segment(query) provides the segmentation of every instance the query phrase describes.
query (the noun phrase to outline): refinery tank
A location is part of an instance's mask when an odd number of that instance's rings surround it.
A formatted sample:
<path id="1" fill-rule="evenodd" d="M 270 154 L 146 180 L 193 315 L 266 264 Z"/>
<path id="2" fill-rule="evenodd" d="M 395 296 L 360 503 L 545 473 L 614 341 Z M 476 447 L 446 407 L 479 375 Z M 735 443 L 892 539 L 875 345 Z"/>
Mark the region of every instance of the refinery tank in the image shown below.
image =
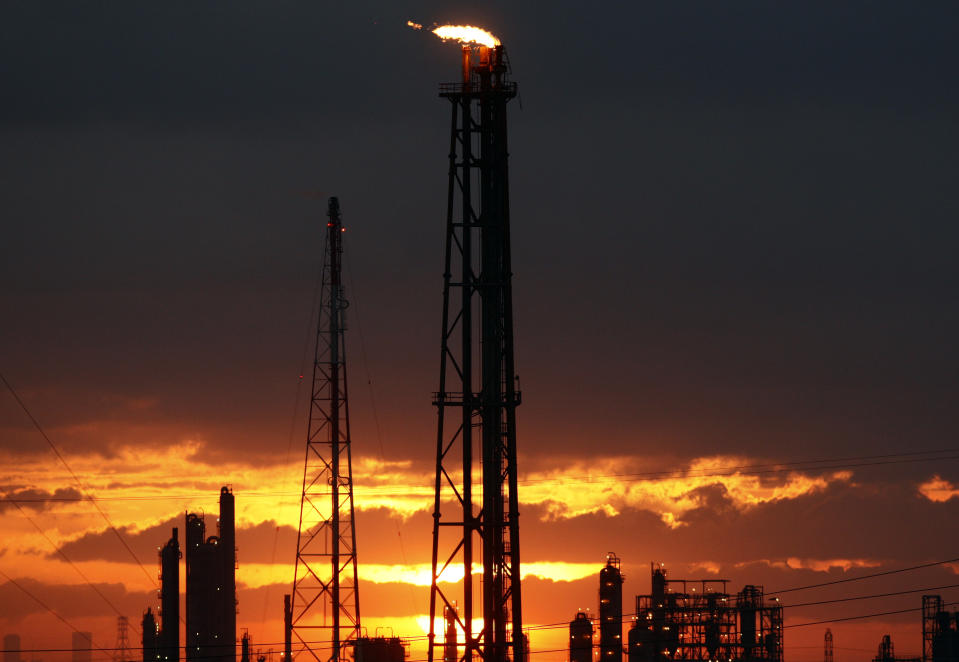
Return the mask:
<path id="1" fill-rule="evenodd" d="M 654 638 L 652 627 L 645 619 L 641 620 L 637 619 L 628 633 L 628 662 L 652 662 L 656 657 Z"/>
<path id="2" fill-rule="evenodd" d="M 569 624 L 569 662 L 591 662 L 592 658 L 592 652 L 594 628 L 591 620 L 585 612 L 579 611 L 576 616 Z"/>

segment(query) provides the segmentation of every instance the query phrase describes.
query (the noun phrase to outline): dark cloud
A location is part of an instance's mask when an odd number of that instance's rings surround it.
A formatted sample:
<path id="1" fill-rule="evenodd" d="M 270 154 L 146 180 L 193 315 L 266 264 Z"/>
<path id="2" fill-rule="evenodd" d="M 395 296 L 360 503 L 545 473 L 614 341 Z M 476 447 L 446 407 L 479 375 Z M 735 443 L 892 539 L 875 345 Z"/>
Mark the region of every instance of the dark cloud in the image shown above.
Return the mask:
<path id="1" fill-rule="evenodd" d="M 123 583 L 93 583 L 105 600 L 88 584 L 53 584 L 30 578 L 18 578 L 15 583 L 8 580 L 0 585 L 0 617 L 8 622 L 16 623 L 35 614 L 47 614 L 48 608 L 68 620 L 84 617 L 115 616 L 114 606 L 123 614 L 139 614 L 145 609 L 145 605 L 155 602 L 154 591 L 129 591 Z M 98 641 L 99 646 L 109 646 L 111 642 Z"/>
<path id="2" fill-rule="evenodd" d="M 392 110 L 411 118 L 409 103 L 443 71 L 439 54 L 449 50 L 424 33 L 408 30 L 404 23 L 412 14 L 424 21 L 475 21 L 489 26 L 509 44 L 517 70 L 526 73 L 532 107 L 563 97 L 578 108 L 720 101 L 742 109 L 752 104 L 840 102 L 898 107 L 932 106 L 956 101 L 945 67 L 927 65 L 949 58 L 955 7 L 933 2 L 914 12 L 890 1 L 872 4 L 868 14 L 847 7 L 802 3 L 774 6 L 755 1 L 739 5 L 632 7 L 613 12 L 584 12 L 568 1 L 551 4 L 548 12 L 501 2 L 478 7 L 432 2 L 329 7 L 294 1 L 275 3 L 253 0 L 235 3 L 213 0 L 184 7 L 107 2 L 90 9 L 64 1 L 6 6 L 1 73 L 11 93 L 2 118 L 22 122 L 106 122 L 132 118 L 165 123 L 215 126 L 250 118 L 269 123 L 280 117 L 305 119 L 319 111 L 325 118 L 375 120 L 381 104 L 402 99 Z M 564 94 L 569 85 L 583 85 L 581 94 Z"/>
<path id="3" fill-rule="evenodd" d="M 915 486 L 884 480 L 855 482 L 839 482 L 801 496 L 746 507 L 732 503 L 721 485 L 699 488 L 700 507 L 677 516 L 684 524 L 672 529 L 661 520 L 660 513 L 620 506 L 619 515 L 591 514 L 565 519 L 546 519 L 543 507 L 523 506 L 522 539 L 524 558 L 530 561 L 553 559 L 556 549 L 563 549 L 563 560 L 581 562 L 600 559 L 609 550 L 632 563 L 662 562 L 690 564 L 708 562 L 729 568 L 739 562 L 763 560 L 780 563 L 790 558 L 819 559 L 858 559 L 893 565 L 906 559 L 931 561 L 951 558 L 956 542 L 948 527 L 942 526 L 959 512 L 959 502 L 934 503 L 920 496 Z M 919 537 L 927 541 L 920 552 L 914 544 Z M 930 522 L 938 532 L 930 534 Z"/>
<path id="4" fill-rule="evenodd" d="M 236 534 L 239 562 L 260 564 L 293 562 L 296 544 L 296 531 L 288 526 L 278 526 L 275 521 L 270 520 L 249 525 L 238 524 Z M 99 560 L 126 563 L 131 561 L 129 554 L 117 539 L 117 535 L 111 530 L 86 533 L 61 545 L 61 551 L 74 561 L 90 561 Z M 171 538 L 173 526 L 179 529 L 178 536 L 182 550 L 185 539 L 185 523 L 183 515 L 135 532 L 132 527 L 119 527 L 118 531 L 140 560 L 152 564 L 157 557 L 159 547 L 163 546 Z M 207 535 L 216 535 L 216 516 L 208 514 L 206 518 Z M 52 559 L 59 556 L 51 553 L 47 556 Z"/>
<path id="5" fill-rule="evenodd" d="M 511 108 L 511 177 L 517 364 L 525 397 L 519 416 L 521 467 L 620 455 L 651 456 L 657 469 L 683 468 L 690 457 L 717 454 L 789 460 L 820 459 L 949 447 L 955 443 L 959 321 L 954 182 L 959 174 L 952 3 L 712 3 L 670 3 L 602 12 L 563 2 L 540 8 L 500 4 L 343 5 L 245 0 L 184 5 L 108 2 L 93 7 L 66 2 L 6 3 L 0 11 L 0 81 L 4 86 L 0 198 L 8 232 L 0 247 L 2 368 L 55 441 L 72 454 L 202 440 L 204 460 L 279 464 L 302 445 L 307 390 L 297 379 L 309 367 L 312 291 L 321 251 L 322 197 L 340 196 L 347 228 L 351 408 L 355 456 L 433 461 L 435 416 L 429 394 L 436 388 L 448 118 L 446 102 L 435 98 L 435 83 L 456 76 L 456 49 L 404 27 L 405 20 L 481 22 L 504 35 L 523 98 Z M 856 470 L 853 482 L 788 501 L 737 511 L 718 487 L 705 489 L 686 526 L 670 530 L 655 513 L 635 511 L 544 522 L 542 508 L 523 508 L 523 555 L 600 563 L 605 551 L 616 551 L 645 577 L 646 562 L 717 563 L 733 582 L 778 585 L 823 574 L 768 565 L 790 558 L 870 558 L 888 567 L 950 556 L 956 501 L 935 505 L 916 496 L 915 486 L 934 471 L 957 483 L 957 466 L 945 461 Z M 383 563 L 428 560 L 430 517 L 422 513 L 401 524 L 383 511 L 357 514 L 361 559 Z M 240 563 L 291 557 L 291 530 L 266 522 L 240 532 Z M 0 398 L 3 450 L 16 454 L 48 450 L 7 396 Z M 112 533 L 100 531 L 65 544 L 72 559 L 128 561 Z M 584 580 L 566 586 L 531 581 L 528 590 L 576 608 L 595 598 L 595 586 Z M 126 537 L 148 566 L 179 517 Z M 375 608 L 407 599 L 390 587 Z"/>
<path id="6" fill-rule="evenodd" d="M 41 489 L 17 486 L 0 486 L 0 512 L 15 508 L 14 503 L 22 508 L 35 511 L 41 511 L 59 507 L 66 503 L 79 501 L 84 497 L 79 491 L 73 488 L 59 488 L 51 492 Z"/>

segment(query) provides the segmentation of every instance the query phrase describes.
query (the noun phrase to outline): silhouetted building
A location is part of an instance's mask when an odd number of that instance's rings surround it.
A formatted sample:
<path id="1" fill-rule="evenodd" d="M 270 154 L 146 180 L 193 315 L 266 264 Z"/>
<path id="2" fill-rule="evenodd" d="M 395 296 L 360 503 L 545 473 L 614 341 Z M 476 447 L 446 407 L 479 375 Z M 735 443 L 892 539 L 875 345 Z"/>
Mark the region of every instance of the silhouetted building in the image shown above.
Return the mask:
<path id="1" fill-rule="evenodd" d="M 92 633 L 88 632 L 74 632 L 72 635 L 72 662 L 92 662 Z"/>
<path id="2" fill-rule="evenodd" d="M 594 630 L 593 624 L 587 613 L 579 611 L 576 616 L 569 624 L 569 662 L 592 662 L 592 657 L 593 640 Z"/>
<path id="3" fill-rule="evenodd" d="M 628 662 L 664 662 L 668 660 L 727 660 L 759 662 L 782 662 L 782 609 L 777 600 L 766 602 L 762 587 L 747 585 L 735 598 L 727 592 L 728 579 L 669 580 L 664 566 L 651 567 L 651 594 L 637 596 L 635 622 L 628 635 Z"/>
<path id="4" fill-rule="evenodd" d="M 142 618 L 141 625 L 141 634 L 142 658 L 143 662 L 156 662 L 160 659 L 158 647 L 159 641 L 159 627 L 151 608 L 147 608 Z"/>
<path id="5" fill-rule="evenodd" d="M 354 662 L 404 662 L 408 654 L 408 645 L 398 637 L 359 637 L 353 642 L 354 656 Z"/>
<path id="6" fill-rule="evenodd" d="M 4 658 L 4 662 L 21 662 L 21 640 L 19 634 L 6 634 L 3 639 Z"/>
<path id="7" fill-rule="evenodd" d="M 620 569 L 620 559 L 611 551 L 607 556 L 606 566 L 600 571 L 599 580 L 600 662 L 622 662 L 623 645 L 622 628 L 623 613 L 622 606 L 622 587 L 624 579 Z"/>
<path id="8" fill-rule="evenodd" d="M 207 538 L 203 516 L 192 513 L 186 515 L 186 661 L 191 662 L 236 662 L 236 599 L 235 580 L 236 552 L 235 547 L 234 498 L 228 487 L 222 487 L 220 495 L 220 516 L 218 522 L 218 535 Z"/>

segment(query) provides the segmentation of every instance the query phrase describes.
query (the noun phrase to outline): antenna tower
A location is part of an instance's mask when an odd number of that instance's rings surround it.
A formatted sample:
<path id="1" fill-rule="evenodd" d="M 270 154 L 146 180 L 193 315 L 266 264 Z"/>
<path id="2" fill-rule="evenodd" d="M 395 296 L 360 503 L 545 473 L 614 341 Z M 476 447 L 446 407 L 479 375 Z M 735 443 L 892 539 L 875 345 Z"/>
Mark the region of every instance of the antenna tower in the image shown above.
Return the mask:
<path id="1" fill-rule="evenodd" d="M 428 662 L 443 660 L 448 651 L 436 638 L 436 628 L 457 604 L 456 622 L 463 635 L 461 661 L 471 662 L 476 656 L 488 662 L 525 662 L 525 641 L 522 630 L 516 452 L 515 411 L 521 400 L 514 371 L 507 152 L 507 102 L 516 95 L 516 84 L 508 81 L 504 47 L 462 46 L 462 82 L 440 85 L 440 96 L 451 101 L 451 120 L 440 378 L 434 400 L 438 413 Z M 463 576 L 460 596 L 439 584 L 460 571 Z M 482 571 L 481 612 L 477 613 L 473 571 Z M 473 621 L 482 617 L 482 631 L 474 632 Z"/>
<path id="2" fill-rule="evenodd" d="M 330 197 L 328 209 L 327 238 L 321 289 L 312 383 L 312 387 L 291 614 L 292 646 L 319 662 L 338 662 L 347 659 L 344 648 L 360 635 L 360 613 L 357 578 L 356 545 L 344 337 L 344 312 L 348 305 L 343 293 L 341 277 L 342 228 L 338 198 Z"/>
<path id="3" fill-rule="evenodd" d="M 833 635 L 830 629 L 827 627 L 824 637 L 824 662 L 834 662 L 833 639 Z"/>

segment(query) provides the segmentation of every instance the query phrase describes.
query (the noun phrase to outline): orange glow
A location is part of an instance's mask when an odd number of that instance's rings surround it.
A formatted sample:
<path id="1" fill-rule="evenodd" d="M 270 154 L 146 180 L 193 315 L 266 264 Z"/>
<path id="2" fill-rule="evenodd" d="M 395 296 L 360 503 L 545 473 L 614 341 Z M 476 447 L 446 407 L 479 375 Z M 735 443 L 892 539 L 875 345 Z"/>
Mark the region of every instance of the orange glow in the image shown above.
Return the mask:
<path id="1" fill-rule="evenodd" d="M 851 569 L 879 567 L 883 564 L 880 560 L 860 558 L 846 559 L 842 558 L 820 559 L 789 557 L 785 561 L 765 559 L 744 561 L 733 564 L 734 568 L 743 568 L 755 563 L 761 563 L 773 568 L 788 570 L 810 570 L 816 572 L 829 572 L 835 569 L 841 569 L 844 573 Z"/>
<path id="2" fill-rule="evenodd" d="M 932 479 L 918 486 L 918 490 L 921 495 L 933 502 L 944 502 L 954 497 L 959 496 L 959 489 L 954 485 L 948 481 L 942 479 L 939 475 L 935 475 Z"/>
<path id="3" fill-rule="evenodd" d="M 733 456 L 714 456 L 693 459 L 686 469 L 669 476 L 641 481 L 626 480 L 616 476 L 638 458 L 608 458 L 594 459 L 589 466 L 577 463 L 568 465 L 561 469 L 529 474 L 522 490 L 523 503 L 542 505 L 546 509 L 546 519 L 568 519 L 591 513 L 602 513 L 611 518 L 627 508 L 646 510 L 657 514 L 663 523 L 673 530 L 686 525 L 685 514 L 704 505 L 703 488 L 720 487 L 724 497 L 736 510 L 744 511 L 755 506 L 798 498 L 825 489 L 832 483 L 848 483 L 852 476 L 848 470 L 813 476 L 800 472 L 790 472 L 774 480 L 765 479 L 759 475 L 738 471 L 722 475 L 696 475 L 715 468 L 747 463 L 749 459 Z M 599 473 L 599 478 L 588 479 L 592 489 L 584 490 L 581 477 Z"/>
<path id="4" fill-rule="evenodd" d="M 432 32 L 445 41 L 450 40 L 455 40 L 462 44 L 474 43 L 489 47 L 499 46 L 501 41 L 492 34 L 484 29 L 472 26 L 454 25 L 443 25 L 433 29 Z"/>
<path id="5" fill-rule="evenodd" d="M 786 559 L 786 566 L 791 569 L 807 569 L 819 572 L 828 572 L 834 568 L 840 568 L 845 572 L 855 568 L 875 568 L 881 565 L 880 561 L 869 559 L 844 559 L 840 558 L 834 559 L 804 559 L 793 557 Z"/>

